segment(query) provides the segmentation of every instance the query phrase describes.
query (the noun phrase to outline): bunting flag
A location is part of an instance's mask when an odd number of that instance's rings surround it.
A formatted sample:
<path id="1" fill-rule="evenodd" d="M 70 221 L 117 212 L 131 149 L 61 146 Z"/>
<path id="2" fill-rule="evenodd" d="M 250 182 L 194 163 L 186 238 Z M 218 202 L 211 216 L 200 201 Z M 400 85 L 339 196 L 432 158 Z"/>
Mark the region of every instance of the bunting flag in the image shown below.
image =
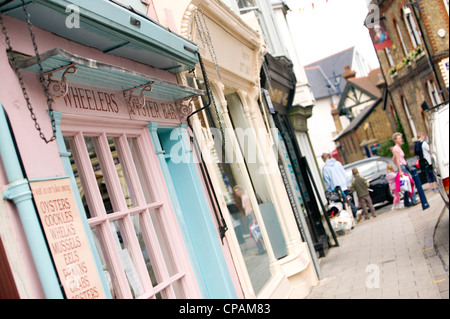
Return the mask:
<path id="1" fill-rule="evenodd" d="M 306 0 L 305 2 L 304 0 L 299 10 L 299 12 L 302 13 L 309 10 L 310 7 L 312 11 L 316 9 L 316 5 L 327 4 L 329 3 L 329 0 Z"/>

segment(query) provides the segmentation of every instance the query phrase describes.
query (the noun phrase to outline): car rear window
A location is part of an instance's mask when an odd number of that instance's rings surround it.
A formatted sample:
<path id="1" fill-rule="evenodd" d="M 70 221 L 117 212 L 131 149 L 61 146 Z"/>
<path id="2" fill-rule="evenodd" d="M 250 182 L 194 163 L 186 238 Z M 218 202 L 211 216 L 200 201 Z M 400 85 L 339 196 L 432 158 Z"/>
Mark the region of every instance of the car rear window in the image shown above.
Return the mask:
<path id="1" fill-rule="evenodd" d="M 376 173 L 385 171 L 387 166 L 387 163 L 383 161 L 372 161 L 364 163 L 363 163 L 346 168 L 346 173 L 349 180 L 353 179 L 352 178 L 352 169 L 356 167 L 362 177 L 366 178 Z"/>

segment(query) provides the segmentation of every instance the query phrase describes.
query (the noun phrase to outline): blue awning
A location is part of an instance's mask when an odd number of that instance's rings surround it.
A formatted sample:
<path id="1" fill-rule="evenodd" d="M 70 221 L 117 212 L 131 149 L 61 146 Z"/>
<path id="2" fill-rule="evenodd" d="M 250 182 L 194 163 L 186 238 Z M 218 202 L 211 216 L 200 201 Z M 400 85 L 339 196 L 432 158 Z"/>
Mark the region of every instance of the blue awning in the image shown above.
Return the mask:
<path id="1" fill-rule="evenodd" d="M 28 12 L 30 13 L 32 24 L 38 27 L 68 39 L 100 50 L 106 53 L 126 58 L 174 73 L 178 73 L 187 70 L 194 69 L 198 62 L 197 47 L 194 43 L 172 32 L 146 16 L 132 11 L 132 7 L 127 7 L 110 0 L 26 0 Z M 0 13 L 4 13 L 25 22 L 25 17 L 22 7 L 22 0 L 0 0 Z M 76 5 L 80 13 L 80 28 L 68 28 L 66 22 L 72 11 L 65 12 L 68 5 Z"/>
<path id="2" fill-rule="evenodd" d="M 53 79 L 60 80 L 67 69 L 72 67 L 76 68 L 76 73 L 66 73 L 65 77 L 69 81 L 75 83 L 121 91 L 129 91 L 136 94 L 143 92 L 144 95 L 152 98 L 175 102 L 184 100 L 202 95 L 206 95 L 205 91 L 179 85 L 175 83 L 156 78 L 120 67 L 104 63 L 76 55 L 59 48 L 56 48 L 40 54 L 43 71 Z M 18 67 L 23 70 L 35 73 L 39 73 L 39 69 L 36 57 L 24 57 L 16 53 L 16 59 L 18 63 Z M 151 91 L 142 90 L 146 85 L 151 85 Z"/>

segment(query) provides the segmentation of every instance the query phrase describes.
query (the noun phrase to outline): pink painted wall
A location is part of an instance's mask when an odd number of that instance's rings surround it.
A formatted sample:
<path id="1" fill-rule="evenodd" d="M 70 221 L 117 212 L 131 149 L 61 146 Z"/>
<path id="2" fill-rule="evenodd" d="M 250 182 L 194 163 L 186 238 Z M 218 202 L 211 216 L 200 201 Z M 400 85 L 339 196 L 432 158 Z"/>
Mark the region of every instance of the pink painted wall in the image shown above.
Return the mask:
<path id="1" fill-rule="evenodd" d="M 26 174 L 26 179 L 36 179 L 66 175 L 61 160 L 56 142 L 48 144 L 41 140 L 32 120 L 21 90 L 17 77 L 10 65 L 6 53 L 6 46 L 4 35 L 0 32 L 0 77 L 2 84 L 0 88 L 0 100 L 9 117 Z M 38 28 L 34 27 L 39 50 L 41 53 L 57 47 L 72 53 L 146 74 L 168 81 L 176 83 L 176 76 L 168 72 L 122 58 L 105 54 L 98 50 L 75 43 Z M 14 205 L 5 201 L 8 215 L 15 237 L 21 259 L 21 263 L 28 278 L 22 278 L 27 285 L 26 289 L 31 298 L 45 298 L 34 264 L 18 214 Z M 47 106 L 43 89 L 36 74 L 25 72 L 21 72 L 36 116 L 44 134 L 50 139 L 52 132 L 50 119 L 47 113 Z M 34 57 L 34 54 L 27 25 L 19 20 L 7 16 L 3 18 L 14 50 Z M 0 163 L 0 191 L 5 190 L 8 184 L 1 160 Z"/>
<path id="2" fill-rule="evenodd" d="M 56 143 L 45 144 L 39 137 L 38 133 L 35 129 L 24 99 L 15 73 L 10 66 L 6 54 L 6 46 L 3 34 L 0 34 L 0 72 L 3 84 L 0 88 L 0 96 L 2 103 L 10 118 L 28 178 L 32 179 L 65 175 L 61 160 L 58 155 L 58 149 Z M 122 58 L 106 54 L 96 49 L 90 48 L 57 36 L 41 29 L 34 27 L 39 50 L 41 53 L 57 47 L 78 55 L 122 67 L 162 79 L 176 83 L 176 76 L 168 72 Z M 47 106 L 45 96 L 37 75 L 27 72 L 22 72 L 30 99 L 43 133 L 50 138 L 52 134 L 51 124 L 47 112 Z M 26 23 L 6 16 L 4 20 L 14 50 L 31 56 L 35 55 L 33 50 Z"/>
<path id="3" fill-rule="evenodd" d="M 6 53 L 6 46 L 4 36 L 0 33 L 0 77 L 2 81 L 0 88 L 0 100 L 9 116 L 28 180 L 33 179 L 61 176 L 66 174 L 63 167 L 56 142 L 48 144 L 41 140 L 28 111 L 16 74 L 9 64 Z M 60 37 L 41 29 L 34 27 L 39 50 L 40 53 L 59 47 L 71 53 L 106 63 L 122 67 L 162 79 L 176 83 L 177 79 L 175 75 L 143 64 L 106 54 L 96 49 L 90 48 Z M 45 96 L 37 75 L 27 72 L 22 72 L 35 114 L 44 134 L 50 139 L 52 133 L 52 129 L 49 117 L 47 113 L 47 106 Z M 32 46 L 27 26 L 25 23 L 7 16 L 3 18 L 14 50 L 31 56 L 35 55 Z M 16 215 L 13 219 L 18 238 L 23 249 L 24 263 L 30 265 L 28 271 L 34 282 L 39 283 L 21 226 L 13 207 L 11 207 L 11 215 Z M 239 281 L 227 242 L 222 247 L 238 297 L 243 298 Z M 37 298 L 44 298 L 41 288 L 37 285 L 34 289 Z M 7 180 L 0 175 L 0 187 L 7 185 Z"/>
<path id="4" fill-rule="evenodd" d="M 29 247 L 25 239 L 25 235 L 21 224 L 18 212 L 14 204 L 6 200 L 4 200 L 6 211 L 0 213 L 6 214 L 0 218 L 0 219 L 3 224 L 7 219 L 10 223 L 9 227 L 13 238 L 3 238 L 3 234 L 1 234 L 4 246 L 14 253 L 14 256 L 21 256 L 20 260 L 9 261 L 12 269 L 16 276 L 24 275 L 25 278 L 15 278 L 21 281 L 16 283 L 21 298 L 25 298 L 42 299 L 46 297 L 39 281 L 37 271 L 34 264 Z M 8 180 L 0 157 L 0 195 L 5 191 L 8 185 Z M 28 283 L 25 287 L 22 283 Z M 7 227 L 7 225 L 1 225 Z"/>

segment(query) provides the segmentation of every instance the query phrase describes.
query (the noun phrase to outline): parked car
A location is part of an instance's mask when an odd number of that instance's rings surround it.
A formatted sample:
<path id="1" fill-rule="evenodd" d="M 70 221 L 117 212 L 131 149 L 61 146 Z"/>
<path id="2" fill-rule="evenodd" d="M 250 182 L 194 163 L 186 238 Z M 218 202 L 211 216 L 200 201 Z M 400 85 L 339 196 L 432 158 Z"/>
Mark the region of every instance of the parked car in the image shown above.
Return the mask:
<path id="1" fill-rule="evenodd" d="M 373 157 L 364 159 L 344 166 L 350 186 L 353 178 L 352 169 L 356 167 L 359 172 L 361 177 L 363 177 L 369 181 L 371 190 L 373 190 L 370 194 L 373 204 L 388 202 L 392 203 L 394 198 L 393 194 L 390 189 L 389 184 L 386 178 L 386 169 L 388 164 L 393 164 L 395 166 L 392 159 L 384 157 Z"/>
<path id="2" fill-rule="evenodd" d="M 447 103 L 431 109 L 431 114 L 429 118 L 430 146 L 433 167 L 440 193 L 447 207 L 449 207 L 449 104 Z"/>

